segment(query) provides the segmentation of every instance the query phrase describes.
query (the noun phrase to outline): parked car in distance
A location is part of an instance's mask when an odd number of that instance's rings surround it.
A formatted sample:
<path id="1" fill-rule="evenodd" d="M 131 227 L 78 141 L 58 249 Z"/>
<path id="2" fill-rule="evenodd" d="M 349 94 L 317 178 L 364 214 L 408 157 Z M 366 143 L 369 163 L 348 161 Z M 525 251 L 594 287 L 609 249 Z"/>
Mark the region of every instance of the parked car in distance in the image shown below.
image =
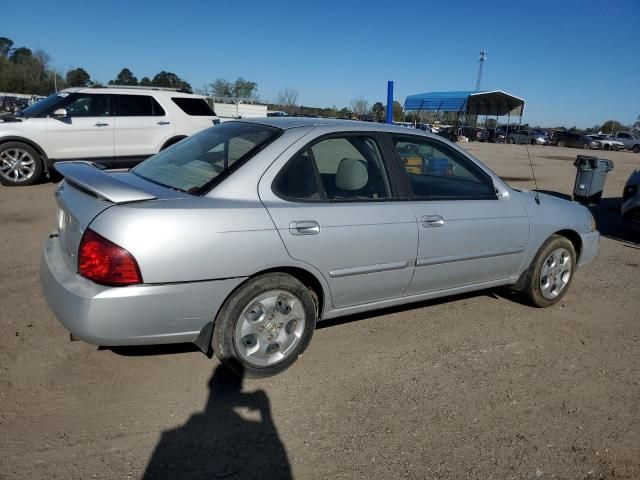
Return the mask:
<path id="1" fill-rule="evenodd" d="M 635 170 L 629 177 L 626 183 L 623 191 L 621 212 L 623 217 L 629 221 L 633 222 L 636 226 L 640 226 L 640 170 Z"/>
<path id="2" fill-rule="evenodd" d="M 448 295 L 501 286 L 520 291 L 535 307 L 551 306 L 564 297 L 577 269 L 592 260 L 598 251 L 599 234 L 589 210 L 579 204 L 543 194 L 512 189 L 483 164 L 457 145 L 420 130 L 370 123 L 303 118 L 266 118 L 227 122 L 197 134 L 159 153 L 127 172 L 106 172 L 89 163 L 60 163 L 57 168 L 65 178 L 55 194 L 58 205 L 57 230 L 46 240 L 40 274 L 43 293 L 53 313 L 77 338 L 104 346 L 192 342 L 205 352 L 212 350 L 226 365 L 249 376 L 267 376 L 286 369 L 308 345 L 318 321 Z"/>
<path id="3" fill-rule="evenodd" d="M 543 133 L 532 130 L 522 130 L 509 133 L 507 140 L 509 144 L 520 144 L 543 145 L 547 143 L 545 135 Z"/>
<path id="4" fill-rule="evenodd" d="M 203 97 L 179 90 L 154 87 L 110 87 L 71 88 L 56 93 L 24 109 L 12 116 L 3 117 L 0 121 L 0 182 L 4 185 L 31 185 L 50 173 L 56 162 L 68 160 L 90 160 L 110 168 L 128 168 L 190 135 L 219 122 L 218 118 Z"/>
<path id="5" fill-rule="evenodd" d="M 590 138 L 582 134 L 571 132 L 561 131 L 557 131 L 552 134 L 550 141 L 550 144 L 562 147 L 571 147 L 587 149 L 598 149 L 602 148 L 602 144 L 598 141 Z"/>
<path id="6" fill-rule="evenodd" d="M 601 134 L 595 134 L 587 136 L 592 139 L 599 142 L 603 150 L 611 150 L 616 151 L 624 148 L 624 144 L 610 136 Z"/>
<path id="7" fill-rule="evenodd" d="M 482 142 L 499 143 L 504 143 L 505 137 L 504 130 L 493 128 L 487 128 L 479 131 L 477 137 L 478 141 Z"/>
<path id="8" fill-rule="evenodd" d="M 631 132 L 619 132 L 613 137 L 619 142 L 623 143 L 625 149 L 631 150 L 635 153 L 640 153 L 640 139 Z"/>

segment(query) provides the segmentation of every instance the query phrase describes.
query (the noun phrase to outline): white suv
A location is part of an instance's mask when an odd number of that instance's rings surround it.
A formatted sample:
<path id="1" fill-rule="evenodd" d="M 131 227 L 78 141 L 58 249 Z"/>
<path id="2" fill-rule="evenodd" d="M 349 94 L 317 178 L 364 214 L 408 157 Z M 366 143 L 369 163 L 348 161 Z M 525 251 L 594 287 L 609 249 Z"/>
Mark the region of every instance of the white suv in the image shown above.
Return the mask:
<path id="1" fill-rule="evenodd" d="M 203 97 L 180 90 L 151 87 L 110 87 L 70 88 L 52 95 L 15 114 L 0 119 L 0 182 L 5 185 L 31 185 L 44 175 L 49 175 L 55 162 L 65 160 L 89 160 L 103 165 L 108 168 L 129 168 L 148 157 L 194 133 L 218 123 L 219 119 Z"/>

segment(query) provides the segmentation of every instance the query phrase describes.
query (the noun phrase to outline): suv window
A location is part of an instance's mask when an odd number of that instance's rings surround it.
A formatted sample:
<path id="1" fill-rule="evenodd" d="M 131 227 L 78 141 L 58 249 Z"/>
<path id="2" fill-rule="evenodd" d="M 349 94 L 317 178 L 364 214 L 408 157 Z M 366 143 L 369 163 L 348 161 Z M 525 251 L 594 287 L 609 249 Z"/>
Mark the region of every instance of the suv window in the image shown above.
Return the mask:
<path id="1" fill-rule="evenodd" d="M 100 117 L 109 116 L 110 112 L 109 99 L 110 101 L 110 95 L 104 94 L 75 94 L 77 95 L 70 96 L 66 104 L 61 108 L 65 108 L 70 117 Z"/>
<path id="2" fill-rule="evenodd" d="M 132 170 L 134 174 L 155 183 L 185 192 L 196 194 L 204 193 L 257 153 L 281 134 L 282 130 L 269 126 L 239 122 L 229 122 L 204 130 L 162 151 L 158 154 L 146 160 Z"/>
<path id="3" fill-rule="evenodd" d="M 413 193 L 414 198 L 427 200 L 450 199 L 496 199 L 495 189 L 489 176 L 478 167 L 460 153 L 445 145 L 427 138 L 423 139 L 412 137 L 394 137 L 393 142 L 402 163 L 403 171 L 407 174 Z"/>
<path id="4" fill-rule="evenodd" d="M 147 95 L 127 95 L 121 94 L 116 96 L 118 100 L 116 114 L 118 116 L 164 116 L 165 112 L 158 102 L 151 96 Z"/>
<path id="5" fill-rule="evenodd" d="M 192 116 L 215 116 L 215 112 L 213 110 L 203 98 L 172 97 L 171 100 L 186 114 Z"/>
<path id="6" fill-rule="evenodd" d="M 292 158 L 282 170 L 274 182 L 274 190 L 280 195 L 289 199 L 337 201 L 354 201 L 388 199 L 391 195 L 389 183 L 384 167 L 380 148 L 374 138 L 364 135 L 349 135 L 342 137 L 335 137 L 322 140 L 307 147 Z"/>

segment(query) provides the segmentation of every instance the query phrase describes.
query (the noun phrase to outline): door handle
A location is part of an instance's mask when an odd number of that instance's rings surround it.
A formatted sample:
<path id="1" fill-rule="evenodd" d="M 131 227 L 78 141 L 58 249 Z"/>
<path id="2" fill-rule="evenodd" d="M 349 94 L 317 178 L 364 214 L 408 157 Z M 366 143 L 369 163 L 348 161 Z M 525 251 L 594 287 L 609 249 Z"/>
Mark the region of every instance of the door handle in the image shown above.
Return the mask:
<path id="1" fill-rule="evenodd" d="M 109 124 L 107 123 L 102 122 L 98 122 L 94 124 L 94 126 L 99 127 L 109 126 Z"/>
<path id="2" fill-rule="evenodd" d="M 444 226 L 445 222 L 442 216 L 436 215 L 426 215 L 421 218 L 422 225 L 425 227 L 439 227 Z"/>
<path id="3" fill-rule="evenodd" d="M 320 228 L 319 224 L 315 221 L 294 221 L 289 224 L 289 230 L 291 234 L 296 235 L 314 235 L 320 233 Z"/>
<path id="4" fill-rule="evenodd" d="M 171 123 L 168 121 L 160 121 L 156 123 L 159 125 L 168 125 Z"/>

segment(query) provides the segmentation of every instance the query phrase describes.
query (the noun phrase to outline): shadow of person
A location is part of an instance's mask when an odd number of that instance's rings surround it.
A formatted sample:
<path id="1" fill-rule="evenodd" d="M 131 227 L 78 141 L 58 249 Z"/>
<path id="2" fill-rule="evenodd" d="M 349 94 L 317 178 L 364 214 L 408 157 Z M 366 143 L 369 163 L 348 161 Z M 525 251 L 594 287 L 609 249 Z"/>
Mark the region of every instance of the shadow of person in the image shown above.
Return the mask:
<path id="1" fill-rule="evenodd" d="M 209 382 L 210 395 L 204 411 L 193 415 L 184 425 L 164 432 L 149 461 L 142 479 L 214 479 L 218 478 L 245 479 L 291 479 L 292 475 L 285 449 L 279 438 L 271 415 L 270 402 L 264 391 L 242 392 L 242 378 L 220 365 L 216 369 Z"/>

